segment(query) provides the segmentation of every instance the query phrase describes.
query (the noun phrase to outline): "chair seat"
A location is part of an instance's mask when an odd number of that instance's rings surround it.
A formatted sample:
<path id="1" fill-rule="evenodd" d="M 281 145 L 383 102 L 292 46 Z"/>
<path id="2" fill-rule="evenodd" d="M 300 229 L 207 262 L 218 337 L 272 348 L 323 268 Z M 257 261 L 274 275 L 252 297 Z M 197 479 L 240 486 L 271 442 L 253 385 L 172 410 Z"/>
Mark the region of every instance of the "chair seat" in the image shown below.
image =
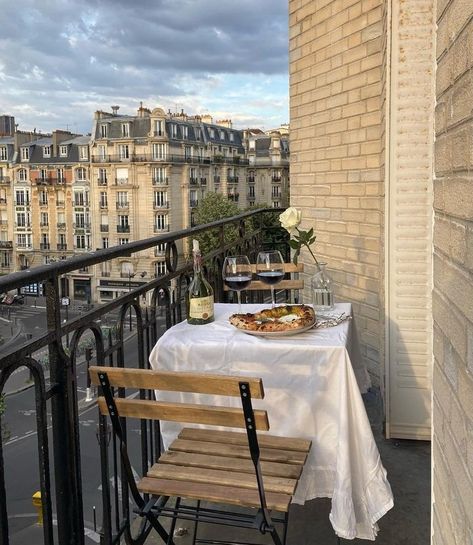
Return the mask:
<path id="1" fill-rule="evenodd" d="M 259 508 L 260 502 L 254 467 L 250 457 L 246 433 L 218 431 L 204 429 L 184 428 L 169 448 L 150 469 L 147 475 L 138 484 L 138 488 L 141 492 L 155 495 L 174 496 Z M 311 444 L 308 440 L 264 435 L 260 435 L 261 467 L 266 493 L 266 499 L 268 508 L 283 512 L 287 512 Z"/>

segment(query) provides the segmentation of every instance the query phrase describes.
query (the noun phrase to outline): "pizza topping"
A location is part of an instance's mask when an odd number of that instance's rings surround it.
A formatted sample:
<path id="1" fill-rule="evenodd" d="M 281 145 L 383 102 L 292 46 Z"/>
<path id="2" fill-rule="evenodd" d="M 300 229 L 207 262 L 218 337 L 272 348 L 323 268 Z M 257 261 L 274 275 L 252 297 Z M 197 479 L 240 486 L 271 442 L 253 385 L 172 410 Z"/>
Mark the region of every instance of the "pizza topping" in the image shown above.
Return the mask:
<path id="1" fill-rule="evenodd" d="M 233 314 L 229 319 L 231 324 L 240 329 L 248 331 L 273 332 L 289 331 L 306 327 L 312 325 L 315 321 L 315 314 L 312 308 L 306 305 L 284 305 L 269 309 L 265 309 L 259 312 L 253 314 L 249 313 L 243 314 Z"/>

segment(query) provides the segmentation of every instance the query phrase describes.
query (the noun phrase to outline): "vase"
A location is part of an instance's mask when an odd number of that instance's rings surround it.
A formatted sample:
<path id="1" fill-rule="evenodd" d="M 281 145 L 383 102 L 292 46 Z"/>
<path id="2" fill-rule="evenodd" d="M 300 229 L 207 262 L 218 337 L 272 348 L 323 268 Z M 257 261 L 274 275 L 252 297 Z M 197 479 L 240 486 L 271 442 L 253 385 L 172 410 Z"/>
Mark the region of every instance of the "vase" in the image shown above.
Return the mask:
<path id="1" fill-rule="evenodd" d="M 326 270 L 326 263 L 319 263 L 319 270 L 311 277 L 311 284 L 312 300 L 315 311 L 326 311 L 334 309 L 334 300 L 332 282 Z"/>

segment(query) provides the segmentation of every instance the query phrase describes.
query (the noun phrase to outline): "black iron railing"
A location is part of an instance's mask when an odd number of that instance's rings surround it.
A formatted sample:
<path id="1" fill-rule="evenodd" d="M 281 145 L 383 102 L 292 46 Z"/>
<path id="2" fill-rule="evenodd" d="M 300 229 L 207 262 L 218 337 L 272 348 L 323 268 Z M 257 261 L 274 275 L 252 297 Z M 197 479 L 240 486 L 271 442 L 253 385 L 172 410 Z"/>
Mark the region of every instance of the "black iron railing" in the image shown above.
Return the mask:
<path id="1" fill-rule="evenodd" d="M 225 256 L 231 254 L 248 254 L 252 260 L 262 247 L 282 249 L 287 260 L 289 250 L 286 232 L 275 226 L 278 210 L 266 209 L 249 212 L 209 224 L 85 254 L 28 270 L 9 274 L 0 278 L 0 294 L 34 285 L 41 285 L 46 298 L 47 331 L 39 336 L 4 348 L 0 362 L 0 394 L 4 391 L 5 383 L 19 368 L 28 368 L 33 382 L 36 402 L 37 459 L 29 461 L 38 467 L 43 509 L 43 538 L 46 545 L 84 545 L 84 485 L 81 472 L 81 439 L 79 424 L 77 373 L 76 365 L 80 359 L 90 361 L 92 348 L 97 364 L 147 368 L 149 354 L 159 336 L 168 328 L 185 318 L 185 295 L 192 271 L 191 262 L 178 256 L 178 246 L 185 249 L 193 237 L 213 237 L 212 249 L 204 256 L 207 276 L 214 287 L 216 302 L 225 300 L 220 271 Z M 103 270 L 114 260 L 156 247 L 164 248 L 166 271 L 164 275 L 147 281 L 146 273 L 137 274 L 133 281 L 107 281 L 111 285 L 125 282 L 124 294 L 101 305 L 71 301 L 79 316 L 61 322 L 61 306 L 64 302 L 64 275 L 107 262 Z M 88 465 L 93 457 L 102 474 L 102 496 L 98 524 L 101 543 L 108 545 L 118 543 L 124 536 L 127 543 L 142 543 L 131 538 L 131 515 L 127 491 L 120 483 L 120 466 L 116 443 L 110 437 L 105 418 L 98 418 L 96 457 L 87 451 Z M 143 474 L 157 458 L 160 450 L 159 424 L 142 421 L 140 425 L 140 464 Z M 10 544 L 5 476 L 5 447 L 0 437 L 0 544 Z M 131 343 L 136 351 L 133 358 L 125 358 L 125 341 L 127 354 Z M 43 362 L 45 353 L 48 361 L 47 371 Z M 136 327 L 132 330 L 132 313 Z M 57 523 L 57 529 L 53 527 L 53 518 Z M 131 334 L 125 339 L 127 329 Z"/>

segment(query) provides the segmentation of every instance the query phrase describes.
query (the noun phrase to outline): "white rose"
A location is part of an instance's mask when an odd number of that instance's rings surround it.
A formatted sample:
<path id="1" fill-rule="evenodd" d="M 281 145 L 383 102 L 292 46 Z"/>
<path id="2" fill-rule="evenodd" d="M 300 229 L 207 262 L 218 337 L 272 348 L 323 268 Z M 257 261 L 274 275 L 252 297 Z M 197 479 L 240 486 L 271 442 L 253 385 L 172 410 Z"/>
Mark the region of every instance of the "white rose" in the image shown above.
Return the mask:
<path id="1" fill-rule="evenodd" d="M 279 216 L 279 220 L 283 228 L 287 230 L 291 234 L 301 223 L 302 212 L 293 207 L 289 207 Z"/>

